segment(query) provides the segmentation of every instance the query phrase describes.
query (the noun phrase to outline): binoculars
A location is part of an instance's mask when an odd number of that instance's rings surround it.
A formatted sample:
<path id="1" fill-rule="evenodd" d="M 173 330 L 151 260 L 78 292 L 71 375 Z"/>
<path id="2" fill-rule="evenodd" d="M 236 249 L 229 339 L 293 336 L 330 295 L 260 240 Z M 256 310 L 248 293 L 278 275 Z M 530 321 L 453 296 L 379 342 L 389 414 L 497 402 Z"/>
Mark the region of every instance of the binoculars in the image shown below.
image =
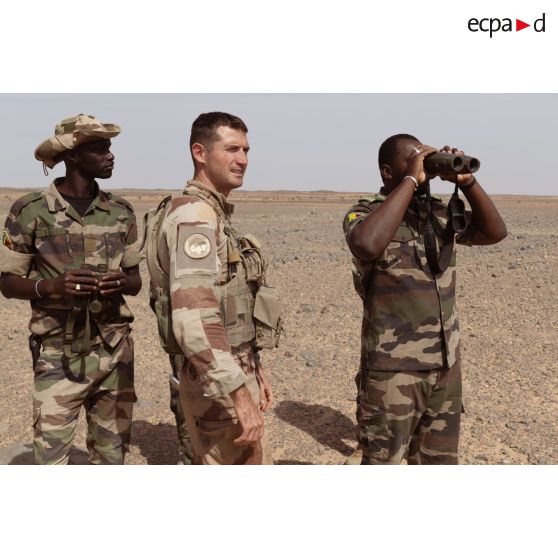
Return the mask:
<path id="1" fill-rule="evenodd" d="M 424 160 L 424 168 L 427 173 L 432 174 L 460 174 L 475 173 L 480 167 L 480 163 L 479 159 L 466 155 L 444 152 L 438 152 L 427 156 Z"/>

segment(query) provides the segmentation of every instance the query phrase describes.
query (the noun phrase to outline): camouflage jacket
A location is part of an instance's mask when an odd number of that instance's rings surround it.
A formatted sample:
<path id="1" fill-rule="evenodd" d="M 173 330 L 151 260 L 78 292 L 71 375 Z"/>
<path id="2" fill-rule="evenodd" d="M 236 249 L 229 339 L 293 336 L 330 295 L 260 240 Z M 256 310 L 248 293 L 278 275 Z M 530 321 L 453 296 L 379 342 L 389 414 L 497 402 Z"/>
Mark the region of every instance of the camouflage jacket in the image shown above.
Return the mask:
<path id="1" fill-rule="evenodd" d="M 55 278 L 67 270 L 87 267 L 103 271 L 136 266 L 140 261 L 137 245 L 137 227 L 133 209 L 127 201 L 116 195 L 98 190 L 98 194 L 82 219 L 76 211 L 58 192 L 56 185 L 61 179 L 56 179 L 46 190 L 26 195 L 15 201 L 10 210 L 5 224 L 4 239 L 0 256 L 0 271 L 27 277 L 34 280 Z M 133 316 L 121 295 L 104 298 L 102 311 L 91 318 L 97 327 L 92 329 L 95 343 L 103 340 L 111 346 L 116 346 L 129 329 Z M 43 336 L 63 334 L 72 308 L 76 301 L 56 296 L 35 299 L 31 301 L 32 314 L 29 326 L 31 332 Z M 85 309 L 77 318 L 75 325 L 76 340 L 84 333 L 86 313 Z"/>
<path id="2" fill-rule="evenodd" d="M 196 181 L 189 181 L 186 186 L 190 190 L 199 190 L 217 200 L 227 221 L 224 221 L 210 205 L 196 196 L 186 194 L 173 199 L 168 206 L 161 228 L 157 251 L 162 270 L 169 276 L 170 301 L 173 333 L 178 345 L 190 363 L 191 386 L 195 386 L 207 397 L 213 398 L 229 393 L 245 383 L 246 376 L 233 357 L 233 351 L 225 330 L 221 288 L 228 280 L 228 239 L 226 234 L 234 207 L 223 195 Z"/>
<path id="3" fill-rule="evenodd" d="M 355 287 L 363 299 L 364 306 L 361 339 L 361 366 L 370 370 L 427 370 L 453 365 L 456 361 L 459 342 L 459 329 L 456 308 L 455 292 L 456 280 L 456 254 L 454 245 L 450 263 L 446 271 L 438 275 L 431 274 L 427 261 L 422 233 L 426 215 L 426 203 L 413 199 L 392 239 L 381 256 L 373 261 L 365 261 L 353 256 Z M 380 194 L 363 198 L 347 212 L 343 222 L 345 236 L 348 242 L 350 233 L 369 215 L 379 207 L 385 197 Z M 447 226 L 446 205 L 432 195 L 432 213 L 442 227 Z M 467 212 L 468 229 L 460 236 L 455 237 L 458 243 L 469 244 L 474 231 L 471 222 L 471 213 Z M 435 229 L 439 246 L 442 238 Z"/>

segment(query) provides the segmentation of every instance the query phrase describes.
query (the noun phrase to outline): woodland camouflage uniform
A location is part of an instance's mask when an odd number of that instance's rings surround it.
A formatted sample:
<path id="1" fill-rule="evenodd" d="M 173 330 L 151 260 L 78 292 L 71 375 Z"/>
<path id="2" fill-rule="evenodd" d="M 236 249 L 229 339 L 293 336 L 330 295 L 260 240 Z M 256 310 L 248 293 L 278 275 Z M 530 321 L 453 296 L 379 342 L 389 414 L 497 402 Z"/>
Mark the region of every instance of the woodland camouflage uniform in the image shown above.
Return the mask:
<path id="1" fill-rule="evenodd" d="M 57 296 L 38 298 L 31 301 L 31 318 L 29 326 L 32 333 L 40 338 L 42 349 L 34 368 L 34 453 L 36 463 L 48 464 L 67 463 L 81 405 L 85 406 L 88 425 L 87 443 L 92 463 L 122 464 L 129 441 L 134 396 L 133 379 L 133 346 L 130 334 L 130 326 L 133 316 L 121 295 L 111 295 L 91 305 L 91 300 Z M 97 189 L 98 194 L 83 217 L 61 196 L 56 187 L 57 179 L 44 191 L 23 196 L 12 205 L 6 221 L 3 242 L 0 252 L 0 270 L 35 280 L 56 278 L 71 269 L 87 268 L 103 272 L 136 266 L 140 260 L 136 244 L 137 230 L 133 208 L 124 198 Z"/>
<path id="2" fill-rule="evenodd" d="M 358 389 L 357 408 L 358 438 L 363 450 L 363 463 L 400 463 L 406 456 L 409 463 L 457 463 L 457 456 L 462 395 L 459 350 L 459 329 L 456 310 L 455 290 L 456 280 L 456 254 L 454 245 L 449 265 L 443 273 L 432 275 L 427 261 L 422 234 L 426 215 L 425 200 L 415 197 L 406 212 L 403 220 L 382 255 L 374 261 L 365 261 L 353 256 L 353 275 L 356 289 L 363 300 L 363 317 L 361 337 L 361 365 L 356 380 Z M 346 238 L 364 219 L 378 208 L 385 198 L 380 194 L 362 199 L 346 213 L 343 223 Z M 431 211 L 438 226 L 434 227 L 439 245 L 447 222 L 446 207 L 439 198 L 432 196 Z M 463 235 L 455 237 L 458 243 L 467 244 L 475 231 L 468 211 L 467 218 L 469 225 Z"/>

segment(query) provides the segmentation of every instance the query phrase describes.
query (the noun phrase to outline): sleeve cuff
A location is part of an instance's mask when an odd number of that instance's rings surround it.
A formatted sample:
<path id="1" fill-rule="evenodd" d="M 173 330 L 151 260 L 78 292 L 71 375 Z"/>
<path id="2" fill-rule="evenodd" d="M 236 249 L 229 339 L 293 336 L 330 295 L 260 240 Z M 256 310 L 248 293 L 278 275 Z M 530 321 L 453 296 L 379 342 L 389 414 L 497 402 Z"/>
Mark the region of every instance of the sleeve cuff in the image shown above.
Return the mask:
<path id="1" fill-rule="evenodd" d="M 28 273 L 33 256 L 32 254 L 24 254 L 8 249 L 5 245 L 0 245 L 0 272 L 9 273 L 20 276 L 24 276 Z"/>
<path id="2" fill-rule="evenodd" d="M 207 383 L 202 384 L 203 396 L 209 399 L 214 399 L 229 394 L 246 383 L 247 377 L 241 369 L 240 373 L 225 382 L 221 381 L 210 381 Z"/>
<path id="3" fill-rule="evenodd" d="M 138 248 L 137 243 L 132 244 L 134 245 L 127 246 L 124 252 L 121 262 L 121 268 L 130 268 L 136 266 L 140 263 L 142 258 Z"/>

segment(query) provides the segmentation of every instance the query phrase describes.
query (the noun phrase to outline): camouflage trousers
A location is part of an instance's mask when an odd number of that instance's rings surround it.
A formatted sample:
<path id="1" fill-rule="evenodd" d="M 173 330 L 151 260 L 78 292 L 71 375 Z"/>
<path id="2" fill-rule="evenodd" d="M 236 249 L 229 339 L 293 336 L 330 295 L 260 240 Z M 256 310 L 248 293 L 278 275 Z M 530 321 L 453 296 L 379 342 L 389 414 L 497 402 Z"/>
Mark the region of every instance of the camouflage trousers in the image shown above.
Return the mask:
<path id="1" fill-rule="evenodd" d="M 124 336 L 115 349 L 101 343 L 93 346 L 89 354 L 68 359 L 64 355 L 61 337 L 43 339 L 43 347 L 34 369 L 33 415 L 34 421 L 34 458 L 36 464 L 64 464 L 68 462 L 80 410 L 84 406 L 87 423 L 87 446 L 91 464 L 122 464 L 129 445 L 133 404 L 135 400 L 134 378 L 133 342 L 129 334 Z"/>
<path id="2" fill-rule="evenodd" d="M 177 464 L 184 465 L 191 465 L 193 458 L 193 451 L 191 438 L 188 429 L 185 416 L 180 402 L 179 387 L 180 382 L 178 378 L 184 362 L 184 355 L 169 355 L 172 371 L 169 379 L 170 395 L 170 410 L 174 413 L 176 425 L 178 442 L 178 460 Z"/>
<path id="3" fill-rule="evenodd" d="M 240 436 L 242 429 L 240 425 L 230 396 L 226 395 L 213 399 L 206 398 L 191 379 L 189 372 L 190 363 L 186 360 L 180 375 L 180 400 L 191 438 L 194 453 L 193 464 L 271 464 L 266 432 L 258 443 L 250 446 L 236 446 L 232 441 Z M 250 347 L 246 346 L 233 351 L 235 360 L 247 375 L 246 385 L 256 405 L 260 404 L 260 389 L 256 373 L 256 366 L 253 353 Z"/>
<path id="4" fill-rule="evenodd" d="M 359 443 L 363 450 L 362 464 L 400 464 L 405 457 L 408 464 L 457 464 L 460 424 L 462 405 L 462 385 L 459 359 L 452 367 L 425 371 L 365 371 L 356 376 L 359 389 L 357 403 L 357 427 Z"/>

